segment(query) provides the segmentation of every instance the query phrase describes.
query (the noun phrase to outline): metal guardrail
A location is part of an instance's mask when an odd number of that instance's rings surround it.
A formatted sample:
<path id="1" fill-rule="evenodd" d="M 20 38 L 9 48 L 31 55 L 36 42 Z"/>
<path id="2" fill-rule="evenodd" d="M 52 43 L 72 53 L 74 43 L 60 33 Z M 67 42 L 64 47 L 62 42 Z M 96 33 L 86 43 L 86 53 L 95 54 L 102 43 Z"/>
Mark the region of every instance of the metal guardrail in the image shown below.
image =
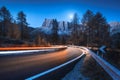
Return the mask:
<path id="1" fill-rule="evenodd" d="M 120 80 L 120 70 L 119 70 L 113 66 L 103 59 L 95 54 L 95 53 L 91 51 L 86 48 L 86 51 L 87 49 L 92 56 L 100 65 L 112 78 L 114 80 Z M 83 47 L 82 46 L 82 48 L 83 48 Z"/>
<path id="2" fill-rule="evenodd" d="M 95 53 L 85 47 L 79 46 L 68 45 L 71 47 L 81 48 L 82 49 L 90 53 L 91 55 L 100 65 L 111 77 L 113 80 L 120 80 L 120 70 L 119 70 L 113 66 L 103 59 L 95 54 Z"/>

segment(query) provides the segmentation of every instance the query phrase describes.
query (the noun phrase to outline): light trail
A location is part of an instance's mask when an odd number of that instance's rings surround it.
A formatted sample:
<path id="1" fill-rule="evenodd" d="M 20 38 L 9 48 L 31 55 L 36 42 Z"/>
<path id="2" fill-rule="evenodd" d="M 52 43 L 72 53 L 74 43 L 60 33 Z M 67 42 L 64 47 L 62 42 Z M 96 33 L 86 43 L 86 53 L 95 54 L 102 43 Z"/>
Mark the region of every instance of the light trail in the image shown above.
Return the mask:
<path id="1" fill-rule="evenodd" d="M 56 49 L 48 49 L 44 50 L 27 50 L 15 51 L 0 51 L 0 54 L 4 54 L 2 55 L 9 54 L 16 54 L 23 53 L 36 52 L 49 51 L 54 51 Z"/>
<path id="2" fill-rule="evenodd" d="M 40 77 L 45 75 L 56 70 L 61 68 L 77 60 L 83 56 L 84 55 L 85 55 L 84 51 L 81 55 L 67 62 L 55 67 L 40 73 L 30 77 L 24 80 L 33 80 Z"/>

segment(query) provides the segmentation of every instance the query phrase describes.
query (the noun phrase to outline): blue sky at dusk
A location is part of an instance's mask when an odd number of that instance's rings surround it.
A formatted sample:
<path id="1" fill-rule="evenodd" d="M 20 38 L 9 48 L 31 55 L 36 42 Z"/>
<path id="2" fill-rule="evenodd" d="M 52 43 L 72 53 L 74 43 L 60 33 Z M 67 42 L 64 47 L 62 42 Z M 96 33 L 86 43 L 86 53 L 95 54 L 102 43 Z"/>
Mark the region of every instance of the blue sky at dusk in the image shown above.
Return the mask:
<path id="1" fill-rule="evenodd" d="M 82 16 L 86 11 L 86 10 L 90 9 L 91 10 L 95 13 L 99 11 L 100 12 L 104 15 L 108 22 L 115 21 L 120 21 L 120 0 L 0 0 L 0 7 L 5 6 L 7 7 L 15 19 L 17 15 L 17 14 L 19 11 L 23 11 L 27 16 L 27 22 L 31 25 L 29 26 L 36 27 L 40 27 L 45 18 L 51 19 L 55 18 L 59 21 L 63 20 L 65 21 L 69 21 L 71 20 L 70 15 L 74 14 L 75 12 L 78 13 L 80 20 L 82 17 Z"/>

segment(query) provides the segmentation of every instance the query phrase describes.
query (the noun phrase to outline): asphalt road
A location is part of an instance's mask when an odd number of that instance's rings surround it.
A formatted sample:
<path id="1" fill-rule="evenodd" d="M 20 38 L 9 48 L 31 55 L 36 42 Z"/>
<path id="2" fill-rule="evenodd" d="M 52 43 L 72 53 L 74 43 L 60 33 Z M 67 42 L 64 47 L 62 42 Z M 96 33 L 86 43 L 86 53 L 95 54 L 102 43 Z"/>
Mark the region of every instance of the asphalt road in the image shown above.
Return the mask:
<path id="1" fill-rule="evenodd" d="M 68 47 L 67 49 L 55 52 L 38 54 L 23 55 L 7 56 L 0 56 L 0 80 L 23 80 L 27 78 L 42 72 L 46 70 L 50 69 L 54 67 L 64 63 L 77 57 L 82 54 L 82 51 L 80 49 L 76 48 L 74 48 Z"/>

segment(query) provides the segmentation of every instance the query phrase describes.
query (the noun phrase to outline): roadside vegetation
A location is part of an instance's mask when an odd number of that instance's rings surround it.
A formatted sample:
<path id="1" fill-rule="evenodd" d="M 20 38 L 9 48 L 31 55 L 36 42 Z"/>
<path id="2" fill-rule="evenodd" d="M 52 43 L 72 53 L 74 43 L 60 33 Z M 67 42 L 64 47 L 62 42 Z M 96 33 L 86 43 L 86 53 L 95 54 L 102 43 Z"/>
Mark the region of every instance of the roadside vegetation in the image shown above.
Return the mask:
<path id="1" fill-rule="evenodd" d="M 81 18 L 81 22 L 77 13 L 74 14 L 72 21 L 67 23 L 67 25 L 69 29 L 67 29 L 71 31 L 72 32 L 68 35 L 59 35 L 58 32 L 59 27 L 58 26 L 59 23 L 57 19 L 52 19 L 52 25 L 51 34 L 46 34 L 38 29 L 34 28 L 33 27 L 35 26 L 30 27 L 28 23 L 26 17 L 28 16 L 22 11 L 18 11 L 20 12 L 16 13 L 17 17 L 15 20 L 12 16 L 12 15 L 8 9 L 4 6 L 0 8 L 0 45 L 1 47 L 8 45 L 20 45 L 19 43 L 21 43 L 21 45 L 33 46 L 42 46 L 57 45 L 61 44 L 62 45 L 67 45 L 71 44 L 83 46 L 98 47 L 105 45 L 110 48 L 118 48 L 119 50 L 119 45 L 120 41 L 119 36 L 120 38 L 119 33 L 115 34 L 111 36 L 110 33 L 110 26 L 102 13 L 98 12 L 94 13 L 90 10 L 87 10 Z M 63 27 L 65 27 L 65 23 L 63 20 Z M 42 24 L 45 25 L 45 23 Z M 4 44 L 5 42 L 5 45 Z"/>
<path id="2" fill-rule="evenodd" d="M 111 51 L 107 51 L 107 53 L 108 54 L 104 55 L 106 59 L 107 60 L 118 65 L 120 65 L 120 53 L 120 37 L 119 28 L 120 24 L 118 23 L 115 25 L 116 29 L 111 30 L 111 27 L 107 21 L 107 19 L 99 12 L 94 13 L 90 10 L 87 10 L 81 18 L 81 22 L 77 13 L 74 14 L 72 21 L 67 23 L 68 29 L 69 31 L 70 29 L 71 33 L 67 35 L 59 35 L 58 32 L 59 27 L 58 25 L 59 23 L 57 19 L 52 19 L 52 24 L 51 34 L 46 34 L 43 32 L 38 28 L 36 28 L 30 27 L 28 21 L 27 23 L 26 14 L 22 11 L 21 11 L 16 14 L 17 16 L 17 18 L 15 20 L 12 16 L 12 15 L 8 9 L 4 6 L 0 8 L 0 47 L 9 47 L 13 46 L 14 47 L 20 47 L 27 46 L 25 47 L 31 46 L 29 47 L 36 46 L 42 46 L 61 45 L 72 45 L 85 46 L 99 49 L 102 45 L 104 45 Z M 63 20 L 63 26 L 65 29 L 65 23 Z M 114 34 L 111 35 L 111 34 L 113 30 Z M 46 25 L 46 23 L 43 23 L 43 25 Z M 116 32 L 117 29 L 117 34 Z M 46 22 L 46 19 L 45 20 Z"/>

